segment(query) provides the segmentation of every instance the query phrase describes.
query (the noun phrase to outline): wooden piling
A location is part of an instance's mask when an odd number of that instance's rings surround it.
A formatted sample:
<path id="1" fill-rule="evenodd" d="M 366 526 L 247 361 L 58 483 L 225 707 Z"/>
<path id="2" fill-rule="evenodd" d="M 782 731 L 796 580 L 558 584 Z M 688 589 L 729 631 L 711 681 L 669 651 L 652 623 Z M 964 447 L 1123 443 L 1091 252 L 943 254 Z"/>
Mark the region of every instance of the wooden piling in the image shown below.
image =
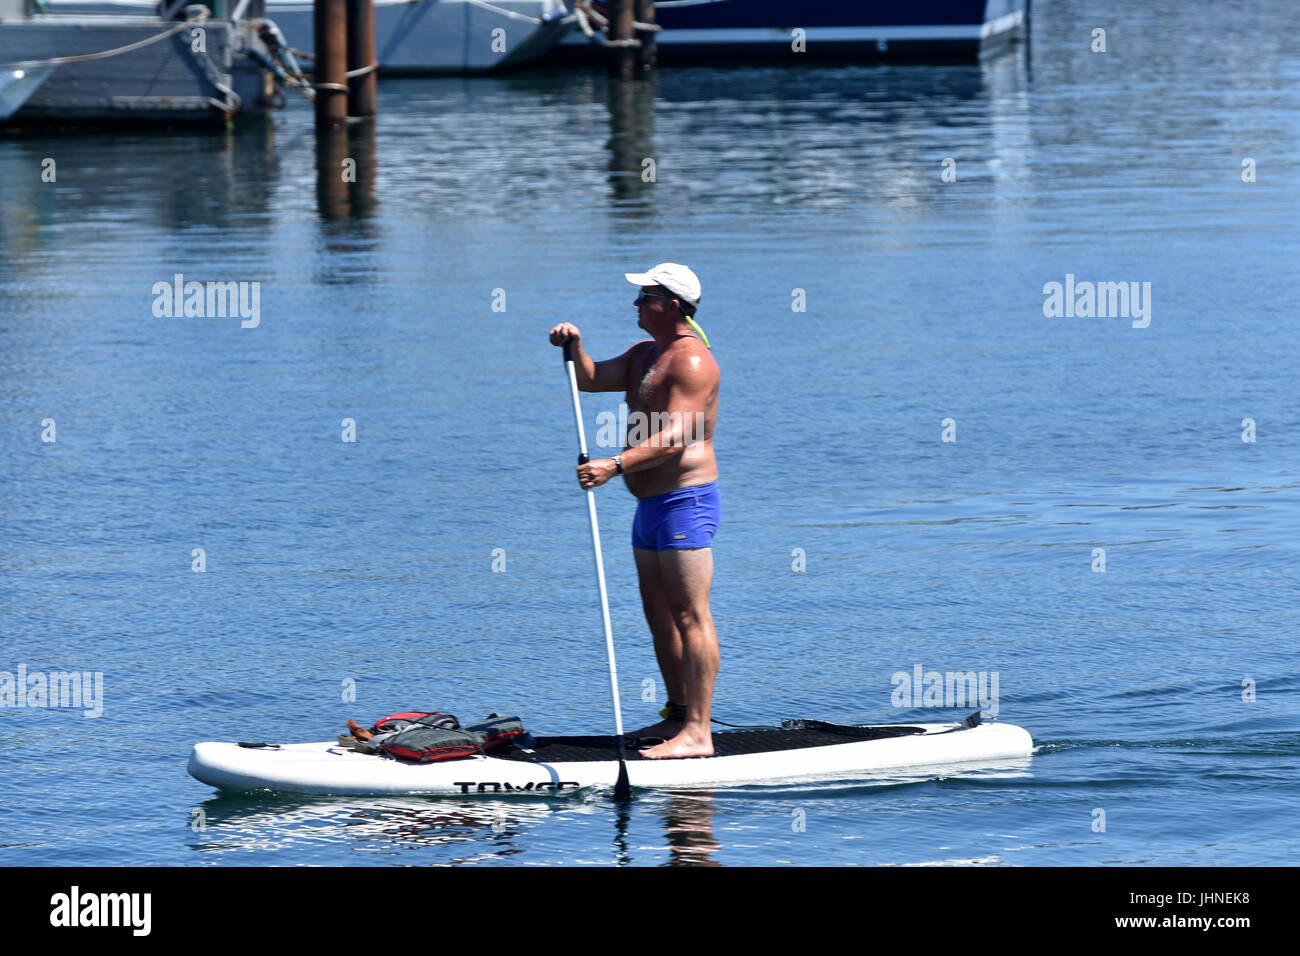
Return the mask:
<path id="1" fill-rule="evenodd" d="M 635 74 L 637 59 L 637 51 L 633 42 L 635 35 L 633 24 L 636 0 L 609 0 L 607 7 L 609 14 L 608 36 L 611 44 L 610 73 L 614 75 L 629 78 Z"/>
<path id="2" fill-rule="evenodd" d="M 348 105 L 346 0 L 315 0 L 313 14 L 315 57 L 315 113 L 317 126 L 333 126 L 345 123 Z"/>
<path id="3" fill-rule="evenodd" d="M 349 89 L 347 114 L 351 117 L 364 117 L 376 115 L 376 88 L 374 11 L 373 0 L 346 0 L 347 16 L 347 72 L 352 73 L 359 70 L 369 71 L 347 79 Z"/>
<path id="4" fill-rule="evenodd" d="M 657 63 L 657 31 L 644 31 L 636 33 L 642 44 L 637 50 L 637 66 L 642 72 L 655 70 Z M 639 23 L 652 26 L 656 23 L 655 0 L 636 0 L 635 20 Z"/>

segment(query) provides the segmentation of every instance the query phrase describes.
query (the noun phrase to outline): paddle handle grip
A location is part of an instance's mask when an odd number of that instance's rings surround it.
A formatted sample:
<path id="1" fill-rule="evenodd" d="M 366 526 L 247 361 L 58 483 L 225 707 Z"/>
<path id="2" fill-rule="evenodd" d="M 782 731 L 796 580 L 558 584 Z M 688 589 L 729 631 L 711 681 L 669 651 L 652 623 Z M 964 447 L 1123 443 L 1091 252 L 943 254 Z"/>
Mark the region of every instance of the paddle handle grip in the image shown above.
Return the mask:
<path id="1" fill-rule="evenodd" d="M 573 361 L 572 350 L 572 344 L 570 340 L 566 340 L 563 345 L 563 357 L 566 365 Z M 580 453 L 578 460 L 578 464 L 585 464 L 589 462 L 589 456 L 585 451 Z"/>

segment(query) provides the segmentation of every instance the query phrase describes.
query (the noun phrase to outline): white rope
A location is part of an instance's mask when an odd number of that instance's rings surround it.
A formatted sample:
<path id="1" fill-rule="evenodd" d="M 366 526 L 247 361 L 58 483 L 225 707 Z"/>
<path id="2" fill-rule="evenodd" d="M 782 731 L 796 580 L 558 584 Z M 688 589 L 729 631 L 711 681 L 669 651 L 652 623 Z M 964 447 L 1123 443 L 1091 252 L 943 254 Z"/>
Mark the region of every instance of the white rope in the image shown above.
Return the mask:
<path id="1" fill-rule="evenodd" d="M 36 60 L 0 65 L 0 69 L 26 68 L 51 65 L 55 66 L 78 62 L 83 62 L 106 58 L 139 49 L 167 38 L 184 29 L 209 17 L 209 12 L 205 9 L 198 16 L 183 22 L 160 34 L 122 47 L 96 53 L 53 58 L 45 60 Z"/>
<path id="2" fill-rule="evenodd" d="M 576 2 L 573 9 L 578 18 L 578 24 L 588 39 L 608 47 L 625 47 L 642 45 L 640 40 L 617 40 L 598 39 L 588 23 L 588 19 L 594 22 L 601 32 L 608 34 L 610 25 L 609 21 L 586 2 Z M 633 21 L 632 25 L 634 32 L 645 33 L 658 33 L 663 29 L 659 24 Z"/>
<path id="3" fill-rule="evenodd" d="M 608 19 L 602 14 L 591 6 L 589 2 L 583 2 L 582 6 L 585 13 L 595 24 L 603 30 L 608 27 Z"/>
<path id="4" fill-rule="evenodd" d="M 487 10 L 497 13 L 508 18 L 520 20 L 536 25 L 540 25 L 544 22 L 541 18 L 531 17 L 500 7 L 494 5 L 483 0 L 468 0 L 466 1 Z"/>

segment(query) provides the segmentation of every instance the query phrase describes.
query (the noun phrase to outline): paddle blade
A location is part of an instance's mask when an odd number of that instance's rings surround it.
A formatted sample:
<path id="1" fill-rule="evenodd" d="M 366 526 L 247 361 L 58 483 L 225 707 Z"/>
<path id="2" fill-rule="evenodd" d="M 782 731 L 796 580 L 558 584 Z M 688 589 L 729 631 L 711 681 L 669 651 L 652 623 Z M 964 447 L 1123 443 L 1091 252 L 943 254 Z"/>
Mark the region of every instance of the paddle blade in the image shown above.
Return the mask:
<path id="1" fill-rule="evenodd" d="M 619 765 L 619 773 L 614 790 L 614 801 L 623 803 L 630 802 L 631 796 L 630 783 L 626 766 L 626 762 L 620 756 Z"/>

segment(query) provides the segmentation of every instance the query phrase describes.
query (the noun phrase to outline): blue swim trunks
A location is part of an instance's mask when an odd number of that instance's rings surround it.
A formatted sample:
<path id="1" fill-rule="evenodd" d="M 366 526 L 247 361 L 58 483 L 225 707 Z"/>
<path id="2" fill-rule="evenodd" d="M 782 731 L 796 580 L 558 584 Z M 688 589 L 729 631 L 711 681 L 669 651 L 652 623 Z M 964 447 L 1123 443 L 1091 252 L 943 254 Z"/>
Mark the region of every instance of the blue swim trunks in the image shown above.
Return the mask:
<path id="1" fill-rule="evenodd" d="M 678 548 L 701 548 L 710 547 L 720 519 L 720 501 L 717 480 L 708 484 L 677 489 L 654 497 L 639 499 L 632 528 L 632 543 L 634 548 L 657 551 Z"/>

